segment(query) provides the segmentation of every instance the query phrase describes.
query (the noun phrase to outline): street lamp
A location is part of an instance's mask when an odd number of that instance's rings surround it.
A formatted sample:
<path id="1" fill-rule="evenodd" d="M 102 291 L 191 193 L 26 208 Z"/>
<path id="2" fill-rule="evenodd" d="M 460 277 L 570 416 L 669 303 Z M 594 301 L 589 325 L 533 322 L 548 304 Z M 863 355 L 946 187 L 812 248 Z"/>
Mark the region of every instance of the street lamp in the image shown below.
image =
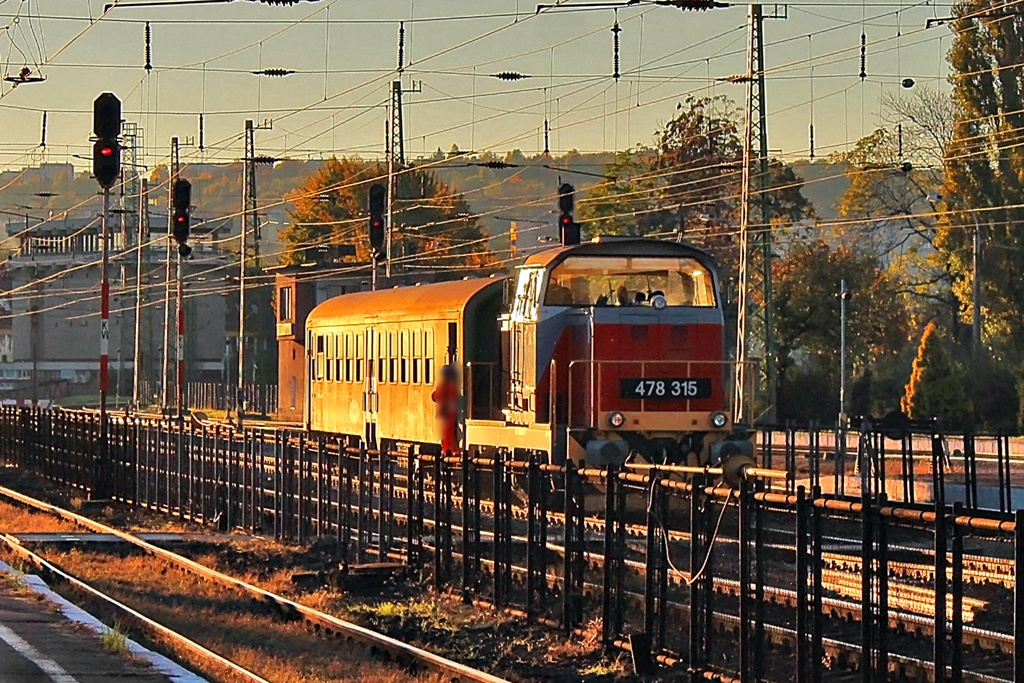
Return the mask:
<path id="1" fill-rule="evenodd" d="M 970 215 L 975 225 L 973 236 L 972 273 L 972 347 L 976 352 L 981 346 L 981 279 L 980 275 L 981 255 L 981 227 L 977 216 L 974 211 L 964 206 L 961 202 L 957 201 L 963 210 Z M 927 199 L 934 209 L 938 203 L 945 201 L 948 205 L 952 201 L 936 193 L 930 193 Z"/>

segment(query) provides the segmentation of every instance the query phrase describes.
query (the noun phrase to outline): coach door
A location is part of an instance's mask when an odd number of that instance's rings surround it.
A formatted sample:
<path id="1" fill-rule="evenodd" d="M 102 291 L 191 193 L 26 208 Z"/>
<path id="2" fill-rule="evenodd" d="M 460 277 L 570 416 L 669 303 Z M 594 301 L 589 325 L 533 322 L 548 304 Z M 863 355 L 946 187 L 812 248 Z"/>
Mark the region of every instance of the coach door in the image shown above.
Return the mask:
<path id="1" fill-rule="evenodd" d="M 377 428 L 380 405 L 378 389 L 378 375 L 382 370 L 381 364 L 377 361 L 382 357 L 380 342 L 381 335 L 373 328 L 366 328 L 364 335 L 361 353 L 357 355 L 357 367 L 361 364 L 364 385 L 363 398 L 364 422 L 364 438 L 367 444 L 373 446 L 377 446 Z"/>

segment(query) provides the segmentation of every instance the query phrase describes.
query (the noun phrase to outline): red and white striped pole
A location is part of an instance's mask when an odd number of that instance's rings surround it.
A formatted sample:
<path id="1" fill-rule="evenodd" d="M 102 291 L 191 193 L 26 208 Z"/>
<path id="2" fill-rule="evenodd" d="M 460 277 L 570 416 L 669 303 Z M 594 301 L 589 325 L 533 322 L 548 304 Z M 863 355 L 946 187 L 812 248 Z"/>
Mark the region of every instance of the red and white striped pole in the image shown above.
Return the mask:
<path id="1" fill-rule="evenodd" d="M 184 324 L 185 320 L 183 302 L 183 262 L 185 257 L 179 254 L 177 266 L 177 278 L 176 301 L 177 323 L 176 355 L 177 363 L 177 418 L 183 418 L 185 407 L 185 373 L 184 350 Z"/>
<path id="2" fill-rule="evenodd" d="M 107 401 L 109 374 L 109 315 L 110 291 L 108 273 L 108 225 L 110 192 L 109 188 L 103 188 L 103 209 L 101 221 L 101 266 L 100 270 L 101 292 L 100 358 L 99 376 L 100 422 L 99 464 L 94 489 L 98 497 L 106 497 L 109 468 L 109 457 L 107 419 Z"/>

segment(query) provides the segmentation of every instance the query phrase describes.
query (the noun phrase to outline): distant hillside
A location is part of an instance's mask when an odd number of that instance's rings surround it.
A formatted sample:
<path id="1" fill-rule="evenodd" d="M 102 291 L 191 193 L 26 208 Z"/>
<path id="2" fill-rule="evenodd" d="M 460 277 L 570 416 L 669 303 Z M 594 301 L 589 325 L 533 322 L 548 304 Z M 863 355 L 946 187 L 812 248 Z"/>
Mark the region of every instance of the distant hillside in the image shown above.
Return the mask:
<path id="1" fill-rule="evenodd" d="M 572 152 L 560 157 L 527 157 L 516 149 L 502 156 L 486 155 L 468 158 L 449 158 L 439 151 L 430 158 L 413 160 L 418 164 L 430 164 L 450 187 L 463 194 L 475 214 L 480 215 L 486 232 L 492 236 L 492 249 L 507 250 L 510 221 L 518 222 L 519 250 L 528 250 L 556 236 L 555 196 L 560 182 L 572 182 L 581 198 L 598 181 L 613 153 L 583 154 Z M 74 215 L 94 215 L 99 208 L 97 185 L 87 172 L 76 172 L 72 164 L 48 164 L 0 174 L 0 215 L 23 225 L 27 213 L 30 224 L 72 208 Z M 283 200 L 286 194 L 301 186 L 323 162 L 291 160 L 257 168 L 257 188 L 265 224 L 263 253 L 270 255 L 280 250 L 275 233 L 287 223 L 290 204 Z M 191 164 L 183 167 L 182 175 L 193 183 L 192 196 L 197 220 L 208 220 L 237 215 L 241 207 L 241 162 L 225 164 Z M 843 174 L 844 167 L 822 161 L 814 162 L 801 161 L 794 164 L 795 171 L 806 180 L 803 192 L 823 220 L 836 217 L 836 202 L 849 185 Z M 165 220 L 167 168 L 162 166 L 150 173 L 150 215 L 155 224 Z M 501 161 L 511 166 L 499 170 L 479 165 Z"/>

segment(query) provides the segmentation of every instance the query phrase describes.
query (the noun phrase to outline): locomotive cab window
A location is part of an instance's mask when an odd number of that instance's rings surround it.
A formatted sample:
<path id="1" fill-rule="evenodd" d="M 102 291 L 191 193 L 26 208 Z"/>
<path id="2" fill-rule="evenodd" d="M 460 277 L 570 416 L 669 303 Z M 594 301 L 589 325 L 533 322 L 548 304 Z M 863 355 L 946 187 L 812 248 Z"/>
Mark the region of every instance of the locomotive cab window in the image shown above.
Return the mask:
<path id="1" fill-rule="evenodd" d="M 707 267 L 695 259 L 683 257 L 652 257 L 579 256 L 568 258 L 552 270 L 546 287 L 545 305 L 582 307 L 597 306 L 652 306 L 659 294 L 668 306 L 714 307 L 716 303 L 713 278 Z"/>

